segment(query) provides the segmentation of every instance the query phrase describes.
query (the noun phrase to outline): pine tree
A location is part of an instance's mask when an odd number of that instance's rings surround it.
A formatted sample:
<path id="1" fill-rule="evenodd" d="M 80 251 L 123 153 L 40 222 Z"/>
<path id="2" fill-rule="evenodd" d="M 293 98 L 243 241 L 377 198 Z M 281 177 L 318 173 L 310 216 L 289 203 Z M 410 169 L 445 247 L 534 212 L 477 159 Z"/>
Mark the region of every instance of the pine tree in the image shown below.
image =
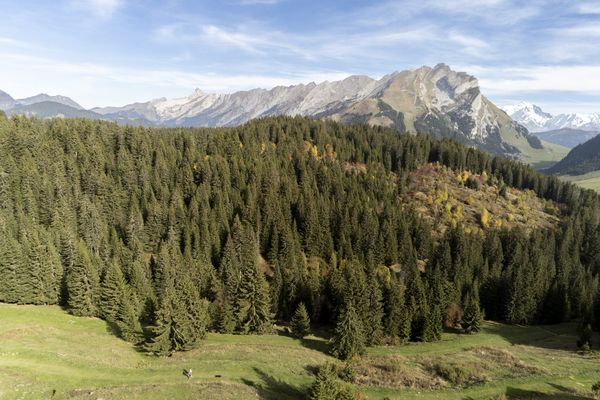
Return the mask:
<path id="1" fill-rule="evenodd" d="M 366 345 L 366 340 L 364 336 L 364 329 L 352 302 L 348 302 L 340 314 L 332 340 L 332 353 L 334 356 L 345 360 L 364 353 Z"/>
<path id="2" fill-rule="evenodd" d="M 477 332 L 481 329 L 481 325 L 483 321 L 483 314 L 480 309 L 479 302 L 476 296 L 475 291 L 473 291 L 465 307 L 462 319 L 460 323 L 465 333 L 473 333 Z"/>
<path id="3" fill-rule="evenodd" d="M 270 330 L 271 319 L 270 314 L 270 308 L 269 287 L 264 275 L 260 270 L 257 262 L 258 254 L 257 242 L 251 228 L 247 226 L 237 244 L 239 254 L 242 261 L 241 279 L 235 297 L 234 309 L 238 323 L 238 330 L 245 334 L 252 333 L 264 333 Z"/>
<path id="4" fill-rule="evenodd" d="M 125 340 L 137 344 L 142 338 L 143 333 L 138 314 L 137 313 L 133 305 L 134 301 L 132 299 L 133 295 L 128 289 L 127 292 L 119 301 L 119 307 L 115 317 L 115 322 L 119 330 L 121 337 Z"/>
<path id="5" fill-rule="evenodd" d="M 234 313 L 231 304 L 226 296 L 218 303 L 217 328 L 218 332 L 228 334 L 235 332 L 236 326 L 236 321 Z"/>
<path id="6" fill-rule="evenodd" d="M 183 276 L 176 278 L 172 276 L 166 276 L 164 281 L 165 287 L 163 291 L 159 305 L 155 312 L 154 323 L 151 329 L 151 338 L 143 345 L 146 350 L 161 356 L 168 355 L 175 351 L 188 350 L 195 347 L 201 339 L 205 337 L 210 322 L 208 308 L 208 301 L 200 298 L 189 278 Z"/>
<path id="7" fill-rule="evenodd" d="M 383 307 L 383 296 L 377 280 L 374 275 L 372 276 L 369 283 L 368 292 L 369 300 L 368 309 L 368 316 L 365 328 L 365 334 L 367 341 L 367 345 L 371 346 L 377 344 L 379 344 L 383 336 L 383 318 L 384 314 Z"/>
<path id="8" fill-rule="evenodd" d="M 293 334 L 299 338 L 302 338 L 306 336 L 310 333 L 310 321 L 305 305 L 301 302 L 298 306 L 294 314 L 290 324 Z"/>
<path id="9" fill-rule="evenodd" d="M 425 317 L 422 339 L 423 341 L 428 342 L 439 340 L 441 339 L 442 329 L 442 315 L 441 310 L 439 304 L 434 304 L 430 309 L 428 314 Z"/>
<path id="10" fill-rule="evenodd" d="M 327 363 L 319 368 L 319 371 L 314 382 L 309 390 L 309 400 L 355 400 L 356 397 L 352 386 L 341 381 L 338 377 L 337 369 L 334 364 Z"/>
<path id="11" fill-rule="evenodd" d="M 21 247 L 17 241 L 3 233 L 0 239 L 0 301 L 11 303 L 15 303 L 19 301 L 20 297 L 20 287 L 19 283 L 21 274 L 23 270 L 23 261 Z"/>
<path id="12" fill-rule="evenodd" d="M 115 318 L 120 309 L 121 303 L 125 293 L 125 281 L 120 267 L 116 262 L 112 262 L 106 271 L 100 287 L 100 297 L 99 302 L 100 316 L 109 321 L 115 321 Z"/>
<path id="13" fill-rule="evenodd" d="M 71 269 L 67 272 L 66 283 L 68 294 L 68 306 L 72 314 L 79 316 L 93 316 L 97 315 L 96 299 L 99 283 L 98 273 L 95 265 L 91 259 L 88 251 L 84 243 L 81 240 L 77 245 L 74 263 Z"/>

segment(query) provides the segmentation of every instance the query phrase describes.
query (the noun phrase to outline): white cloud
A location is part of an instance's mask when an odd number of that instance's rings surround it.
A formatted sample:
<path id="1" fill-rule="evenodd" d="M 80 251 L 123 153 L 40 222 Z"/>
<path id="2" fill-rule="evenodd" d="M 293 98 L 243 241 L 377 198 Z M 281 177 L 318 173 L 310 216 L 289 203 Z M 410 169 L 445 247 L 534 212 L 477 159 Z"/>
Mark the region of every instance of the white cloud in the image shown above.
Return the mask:
<path id="1" fill-rule="evenodd" d="M 503 67 L 492 67 L 464 66 L 460 68 L 478 77 L 484 94 L 508 96 L 512 94 L 538 92 L 565 92 L 587 94 L 600 94 L 600 65 L 582 65 L 578 66 L 565 65 L 559 66 Z"/>
<path id="2" fill-rule="evenodd" d="M 169 69 L 138 69 L 86 63 L 73 63 L 19 54 L 0 53 L 0 63 L 6 83 L 2 89 L 17 98 L 30 96 L 39 92 L 56 93 L 71 97 L 85 107 L 125 104 L 160 97 L 177 97 L 189 94 L 195 86 L 209 92 L 227 93 L 239 90 L 245 90 L 257 88 L 270 88 L 281 85 L 286 86 L 301 83 L 338 80 L 348 77 L 349 73 L 337 71 L 306 71 L 284 72 L 277 75 L 244 73 L 210 73 L 192 72 Z"/>
<path id="3" fill-rule="evenodd" d="M 596 2 L 583 2 L 585 3 L 578 4 L 577 9 L 579 13 L 586 14 L 600 14 L 600 5 Z"/>
<path id="4" fill-rule="evenodd" d="M 75 4 L 86 8 L 96 15 L 102 18 L 106 18 L 111 16 L 117 9 L 123 6 L 125 0 L 81 0 L 73 4 Z"/>
<path id="5" fill-rule="evenodd" d="M 0 46 L 6 46 L 15 47 L 26 48 L 31 47 L 27 43 L 8 37 L 1 37 L 0 35 Z"/>

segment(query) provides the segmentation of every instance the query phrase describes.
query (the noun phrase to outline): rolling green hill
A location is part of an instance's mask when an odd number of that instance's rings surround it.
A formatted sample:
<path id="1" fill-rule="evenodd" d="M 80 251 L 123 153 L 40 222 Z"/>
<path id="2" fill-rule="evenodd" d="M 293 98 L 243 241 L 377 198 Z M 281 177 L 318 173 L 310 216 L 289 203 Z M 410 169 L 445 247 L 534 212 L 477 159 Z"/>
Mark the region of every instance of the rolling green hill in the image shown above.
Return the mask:
<path id="1" fill-rule="evenodd" d="M 147 400 L 170 399 L 236 399 L 304 399 L 306 389 L 314 379 L 312 372 L 315 366 L 333 359 L 325 353 L 328 345 L 324 338 L 312 336 L 300 340 L 280 335 L 255 336 L 211 334 L 199 349 L 161 358 L 140 353 L 131 345 L 115 337 L 105 322 L 95 318 L 73 317 L 56 306 L 32 306 L 0 305 L 0 398 L 4 400 L 75 399 L 142 399 Z M 403 346 L 381 346 L 372 348 L 356 365 L 358 388 L 368 399 L 521 399 L 543 397 L 553 399 L 591 399 L 590 386 L 600 376 L 600 365 L 596 356 L 581 356 L 574 351 L 576 337 L 573 324 L 541 327 L 523 327 L 486 323 L 482 333 L 475 335 L 444 334 L 441 342 Z M 464 381 L 449 377 L 447 370 L 464 371 Z M 193 377 L 189 381 L 182 373 L 183 368 L 193 368 Z M 89 351 L 90 342 L 94 344 L 94 351 Z"/>

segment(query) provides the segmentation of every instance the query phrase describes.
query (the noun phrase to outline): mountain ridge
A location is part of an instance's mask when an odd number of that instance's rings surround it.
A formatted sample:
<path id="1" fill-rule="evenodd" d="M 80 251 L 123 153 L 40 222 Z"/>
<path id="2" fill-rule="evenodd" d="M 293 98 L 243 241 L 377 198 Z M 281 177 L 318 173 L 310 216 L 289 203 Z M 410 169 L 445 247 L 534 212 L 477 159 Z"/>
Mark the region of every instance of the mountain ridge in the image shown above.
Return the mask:
<path id="1" fill-rule="evenodd" d="M 452 70 L 447 64 L 438 64 L 433 67 L 424 66 L 414 69 L 394 72 L 379 79 L 374 79 L 364 75 L 353 75 L 338 81 L 279 86 L 269 89 L 260 88 L 223 94 L 204 92 L 198 89 L 188 96 L 174 99 L 159 98 L 145 102 L 138 102 L 119 107 L 100 107 L 91 109 L 94 118 L 113 120 L 121 124 L 172 127 L 210 127 L 239 125 L 255 118 L 279 115 L 304 116 L 321 119 L 330 119 L 344 123 L 364 123 L 376 126 L 392 127 L 402 133 L 427 133 L 439 138 L 450 137 L 469 145 L 497 154 L 530 162 L 543 158 L 555 160 L 560 152 L 544 144 L 511 118 L 482 94 L 477 78 L 464 72 Z M 55 100 L 65 101 L 62 96 L 55 96 Z M 73 108 L 78 108 L 71 104 L 65 104 Z M 42 94 L 37 99 L 44 99 Z"/>
<path id="2" fill-rule="evenodd" d="M 557 115 L 553 115 L 542 110 L 542 108 L 532 103 L 523 101 L 516 104 L 501 107 L 511 118 L 527 128 L 532 132 L 540 132 L 551 131 L 568 128 L 589 131 L 600 131 L 600 112 L 596 113 L 562 113 Z"/>

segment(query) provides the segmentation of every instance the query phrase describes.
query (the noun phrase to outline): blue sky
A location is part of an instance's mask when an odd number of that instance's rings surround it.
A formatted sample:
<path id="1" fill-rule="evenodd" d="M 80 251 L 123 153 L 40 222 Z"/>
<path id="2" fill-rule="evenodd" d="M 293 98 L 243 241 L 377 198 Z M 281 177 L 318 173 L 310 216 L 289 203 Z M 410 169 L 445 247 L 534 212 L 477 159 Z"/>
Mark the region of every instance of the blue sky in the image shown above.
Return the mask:
<path id="1" fill-rule="evenodd" d="M 196 88 L 212 92 L 223 92 L 304 82 L 340 79 L 351 74 L 363 74 L 378 78 L 390 72 L 442 62 L 478 77 L 484 94 L 500 105 L 522 100 L 535 102 L 551 112 L 600 112 L 600 1 L 425 0 L 417 1 L 341 1 L 245 0 L 198 1 L 103 0 L 0 1 L 3 17 L 0 26 L 0 88 L 15 97 L 24 97 L 43 92 L 70 96 L 84 106 L 118 105 L 160 97 L 186 96 Z"/>

